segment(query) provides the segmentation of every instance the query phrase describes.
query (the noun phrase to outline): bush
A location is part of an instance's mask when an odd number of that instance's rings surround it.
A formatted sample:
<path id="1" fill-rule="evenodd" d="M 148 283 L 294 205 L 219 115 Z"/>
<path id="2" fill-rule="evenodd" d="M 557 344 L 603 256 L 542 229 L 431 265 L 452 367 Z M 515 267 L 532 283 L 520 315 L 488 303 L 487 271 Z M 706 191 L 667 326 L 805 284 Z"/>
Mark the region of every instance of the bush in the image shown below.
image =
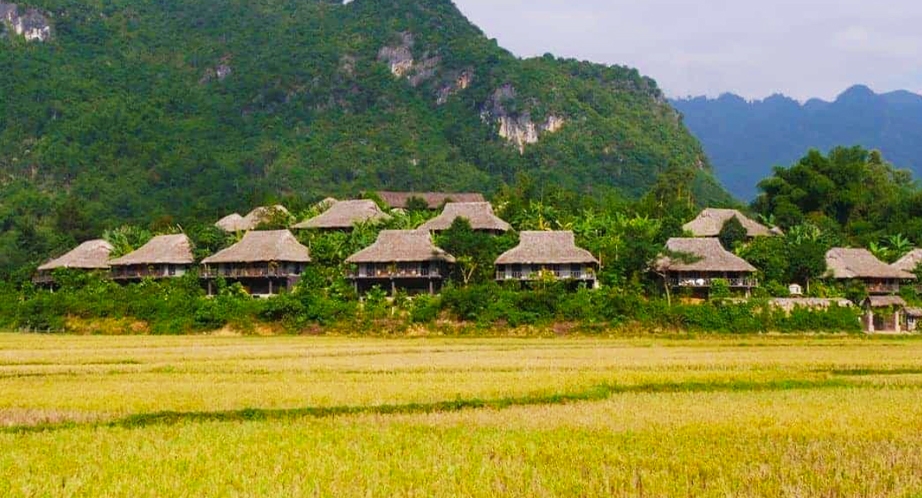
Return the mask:
<path id="1" fill-rule="evenodd" d="M 413 323 L 422 324 L 434 322 L 438 318 L 442 305 L 441 298 L 437 296 L 422 295 L 414 298 L 410 308 L 410 319 Z"/>

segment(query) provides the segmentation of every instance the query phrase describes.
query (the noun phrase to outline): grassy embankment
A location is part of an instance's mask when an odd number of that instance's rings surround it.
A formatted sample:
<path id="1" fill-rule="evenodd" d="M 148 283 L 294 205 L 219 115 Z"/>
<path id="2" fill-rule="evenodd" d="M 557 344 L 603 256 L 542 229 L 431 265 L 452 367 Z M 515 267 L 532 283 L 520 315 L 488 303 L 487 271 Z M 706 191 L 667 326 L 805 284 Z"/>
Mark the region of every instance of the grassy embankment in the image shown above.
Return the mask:
<path id="1" fill-rule="evenodd" d="M 0 335 L 0 495 L 330 495 L 609 495 L 912 496 L 922 493 L 922 340 L 839 338 L 813 339 L 784 338 L 581 340 L 358 340 L 321 338 L 95 337 Z"/>

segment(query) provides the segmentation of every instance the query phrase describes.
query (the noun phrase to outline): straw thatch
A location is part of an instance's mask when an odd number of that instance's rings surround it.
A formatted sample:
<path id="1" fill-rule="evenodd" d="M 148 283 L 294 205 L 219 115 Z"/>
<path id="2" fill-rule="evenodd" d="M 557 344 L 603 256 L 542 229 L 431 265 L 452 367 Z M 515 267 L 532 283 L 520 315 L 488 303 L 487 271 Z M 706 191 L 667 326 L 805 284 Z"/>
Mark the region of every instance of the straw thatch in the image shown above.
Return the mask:
<path id="1" fill-rule="evenodd" d="M 104 240 L 92 240 L 83 243 L 69 252 L 38 267 L 38 271 L 50 271 L 61 268 L 67 268 L 91 270 L 96 269 L 109 269 L 108 259 L 113 248 L 111 244 Z"/>
<path id="2" fill-rule="evenodd" d="M 907 305 L 906 301 L 902 298 L 898 296 L 870 296 L 864 301 L 865 306 L 873 308 L 887 308 L 892 307 L 905 308 Z"/>
<path id="3" fill-rule="evenodd" d="M 417 198 L 424 200 L 427 204 L 429 209 L 438 209 L 449 202 L 485 202 L 483 195 L 478 193 L 450 193 L 428 192 L 403 192 L 379 191 L 377 194 L 390 208 L 407 209 L 410 199 Z"/>
<path id="4" fill-rule="evenodd" d="M 244 217 L 237 213 L 232 214 L 227 216 L 215 223 L 215 226 L 227 232 L 235 232 L 248 230 L 248 224 Z"/>
<path id="5" fill-rule="evenodd" d="M 335 198 L 331 197 L 328 197 L 314 205 L 321 210 L 326 210 L 330 208 L 339 201 Z"/>
<path id="6" fill-rule="evenodd" d="M 443 231 L 448 230 L 456 219 L 461 218 L 467 219 L 474 230 L 498 232 L 506 232 L 511 229 L 511 225 L 495 215 L 491 204 L 487 202 L 455 202 L 446 204 L 442 214 L 421 226 L 420 229 L 431 231 Z"/>
<path id="7" fill-rule="evenodd" d="M 277 231 L 252 231 L 247 233 L 240 242 L 219 252 L 203 261 L 206 265 L 226 263 L 284 262 L 306 263 L 311 261 L 308 248 L 299 243 L 289 230 L 279 230 Z"/>
<path id="8" fill-rule="evenodd" d="M 712 272 L 755 273 L 757 269 L 741 258 L 725 250 L 717 239 L 709 238 L 672 238 L 667 243 L 667 251 L 676 254 L 688 256 L 687 261 L 683 258 L 666 256 L 660 257 L 655 266 L 658 271 L 677 272 Z"/>
<path id="9" fill-rule="evenodd" d="M 709 208 L 701 212 L 697 218 L 683 226 L 684 230 L 691 233 L 696 237 L 717 237 L 720 233 L 725 223 L 734 217 L 738 219 L 747 232 L 748 237 L 770 236 L 778 234 L 778 231 L 773 231 L 763 225 L 756 222 L 742 214 L 740 211 L 732 209 L 717 209 Z"/>
<path id="10" fill-rule="evenodd" d="M 914 273 L 922 261 L 922 249 L 915 249 L 895 263 L 890 266 L 898 270 L 910 273 Z"/>
<path id="11" fill-rule="evenodd" d="M 906 280 L 914 280 L 917 278 L 912 274 L 895 268 L 880 261 L 869 251 L 865 249 L 835 248 L 826 253 L 827 277 L 835 279 L 883 279 Z"/>
<path id="12" fill-rule="evenodd" d="M 770 305 L 789 313 L 798 308 L 811 309 L 827 309 L 835 307 L 852 307 L 853 303 L 847 299 L 804 298 L 777 298 L 769 301 Z"/>
<path id="13" fill-rule="evenodd" d="M 919 319 L 922 318 L 922 308 L 912 307 L 908 307 L 904 310 L 907 317 L 915 319 Z"/>
<path id="14" fill-rule="evenodd" d="M 351 200 L 335 202 L 328 210 L 317 216 L 294 226 L 295 229 L 351 229 L 358 223 L 386 221 L 391 218 L 388 214 L 382 211 L 373 200 Z"/>
<path id="15" fill-rule="evenodd" d="M 248 230 L 255 229 L 260 224 L 267 221 L 276 213 L 290 214 L 288 210 L 282 205 L 276 205 L 274 206 L 266 206 L 258 207 L 254 209 L 244 217 L 244 219 L 248 226 Z"/>
<path id="16" fill-rule="evenodd" d="M 244 217 L 240 216 L 237 212 L 223 218 L 214 224 L 226 232 L 236 232 L 254 230 L 262 223 L 268 220 L 274 213 L 279 212 L 286 214 L 290 214 L 288 210 L 283 206 L 279 205 L 269 206 L 258 207 L 254 209 Z"/>
<path id="17" fill-rule="evenodd" d="M 503 254 L 494 263 L 498 265 L 523 264 L 599 264 L 598 260 L 588 251 L 576 246 L 574 233 L 570 231 L 551 231 L 547 232 L 535 231 L 521 232 L 519 245 Z"/>
<path id="18" fill-rule="evenodd" d="M 455 258 L 443 250 L 434 245 L 429 232 L 417 230 L 410 231 L 406 230 L 385 230 L 380 233 L 376 242 L 371 246 L 353 255 L 347 259 L 347 263 L 390 263 L 440 261 L 455 263 Z"/>
<path id="19" fill-rule="evenodd" d="M 191 240 L 184 234 L 164 235 L 155 237 L 139 249 L 120 258 L 110 261 L 110 266 L 121 266 L 167 264 L 185 265 L 194 263 Z"/>

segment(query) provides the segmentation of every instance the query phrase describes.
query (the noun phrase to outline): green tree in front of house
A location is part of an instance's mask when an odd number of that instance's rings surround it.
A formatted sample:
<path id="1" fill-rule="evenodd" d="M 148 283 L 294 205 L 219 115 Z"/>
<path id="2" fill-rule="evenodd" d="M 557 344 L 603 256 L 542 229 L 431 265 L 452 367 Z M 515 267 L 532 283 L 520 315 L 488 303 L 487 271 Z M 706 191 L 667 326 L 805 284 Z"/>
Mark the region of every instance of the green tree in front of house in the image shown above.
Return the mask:
<path id="1" fill-rule="evenodd" d="M 723 225 L 718 235 L 718 238 L 724 248 L 731 252 L 737 249 L 738 246 L 747 240 L 747 231 L 738 218 L 735 216 L 726 221 Z"/>

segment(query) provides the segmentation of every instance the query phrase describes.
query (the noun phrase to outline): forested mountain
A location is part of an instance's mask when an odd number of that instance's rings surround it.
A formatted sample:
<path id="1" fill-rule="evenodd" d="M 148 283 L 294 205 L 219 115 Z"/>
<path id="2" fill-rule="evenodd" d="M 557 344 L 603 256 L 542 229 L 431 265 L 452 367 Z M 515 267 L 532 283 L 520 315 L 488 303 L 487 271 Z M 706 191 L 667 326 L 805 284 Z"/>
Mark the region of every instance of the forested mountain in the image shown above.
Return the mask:
<path id="1" fill-rule="evenodd" d="M 524 172 L 534 181 L 592 194 L 615 193 L 632 199 L 641 196 L 666 169 L 695 170 L 699 199 L 728 201 L 729 197 L 712 178 L 705 155 L 654 82 L 631 69 L 546 57 L 522 60 L 505 51 L 469 22 L 449 0 L 266 0 L 262 2 L 186 0 L 32 0 L 30 5 L 0 4 L 0 267 L 31 260 L 120 224 L 180 223 L 209 220 L 267 202 L 305 203 L 327 196 L 347 196 L 371 188 L 475 190 L 489 194 Z"/>
<path id="2" fill-rule="evenodd" d="M 802 104 L 781 94 L 759 101 L 747 101 L 733 94 L 726 94 L 716 99 L 698 98 L 676 100 L 671 103 L 684 115 L 686 125 L 701 141 L 721 181 L 738 197 L 750 199 L 755 195 L 758 182 L 770 174 L 774 166 L 792 164 L 812 147 L 826 152 L 839 145 L 856 145 L 880 150 L 898 167 L 913 170 L 917 177 L 922 173 L 922 96 L 903 91 L 877 95 L 865 86 L 855 86 L 843 93 L 833 103 L 814 99 Z"/>

